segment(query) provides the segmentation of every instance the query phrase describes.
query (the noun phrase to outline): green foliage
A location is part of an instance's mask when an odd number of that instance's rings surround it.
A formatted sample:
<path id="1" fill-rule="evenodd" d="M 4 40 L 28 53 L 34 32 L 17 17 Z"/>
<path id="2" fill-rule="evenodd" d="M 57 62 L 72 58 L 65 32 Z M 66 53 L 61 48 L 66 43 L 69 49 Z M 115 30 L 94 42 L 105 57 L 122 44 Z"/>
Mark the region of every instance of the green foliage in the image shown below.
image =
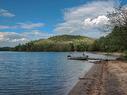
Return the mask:
<path id="1" fill-rule="evenodd" d="M 0 51 L 8 51 L 12 48 L 9 47 L 0 47 Z"/>
<path id="2" fill-rule="evenodd" d="M 13 49 L 16 51 L 85 51 L 89 49 L 89 45 L 90 47 L 91 45 L 94 41 L 94 40 L 87 37 L 81 36 L 64 35 L 63 35 L 59 36 L 57 36 L 51 37 L 47 39 L 44 39 L 30 42 L 23 45 L 20 45 L 20 44 Z"/>
<path id="3" fill-rule="evenodd" d="M 101 37 L 100 39 L 96 40 L 94 44 L 93 45 L 93 50 L 111 52 L 121 52 L 127 49 L 127 27 L 120 27 L 116 26 L 110 34 L 105 37 Z"/>
<path id="4" fill-rule="evenodd" d="M 56 41 L 66 41 L 79 40 L 85 40 L 90 39 L 90 38 L 82 36 L 72 35 L 58 35 L 60 36 L 55 36 L 48 38 L 49 40 Z"/>
<path id="5" fill-rule="evenodd" d="M 126 49 L 124 58 L 127 60 L 127 51 Z"/>

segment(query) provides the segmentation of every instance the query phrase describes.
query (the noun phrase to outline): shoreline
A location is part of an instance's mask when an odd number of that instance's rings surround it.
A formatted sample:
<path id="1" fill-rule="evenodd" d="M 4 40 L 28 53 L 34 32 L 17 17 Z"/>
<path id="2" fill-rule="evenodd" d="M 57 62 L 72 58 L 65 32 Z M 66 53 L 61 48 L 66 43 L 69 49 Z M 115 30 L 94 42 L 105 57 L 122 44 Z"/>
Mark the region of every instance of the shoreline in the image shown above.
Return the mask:
<path id="1" fill-rule="evenodd" d="M 118 61 L 114 60 L 116 61 L 105 61 L 95 62 L 94 64 L 88 72 L 81 78 L 80 77 L 78 82 L 72 89 L 69 93 L 68 95 L 127 95 L 127 88 L 126 90 L 127 84 L 127 63 L 122 61 Z"/>
<path id="2" fill-rule="evenodd" d="M 98 77 L 100 79 L 99 76 L 96 75 L 98 74 L 101 75 L 102 69 L 103 64 L 98 64 L 98 62 L 94 62 L 96 63 L 92 63 L 94 64 L 88 72 L 81 78 L 80 77 L 78 82 L 72 89 L 69 93 L 68 95 L 90 95 L 90 92 L 92 92 L 88 90 L 91 90 L 88 88 L 94 89 L 90 87 L 94 86 L 92 85 L 95 80 L 96 77 Z"/>

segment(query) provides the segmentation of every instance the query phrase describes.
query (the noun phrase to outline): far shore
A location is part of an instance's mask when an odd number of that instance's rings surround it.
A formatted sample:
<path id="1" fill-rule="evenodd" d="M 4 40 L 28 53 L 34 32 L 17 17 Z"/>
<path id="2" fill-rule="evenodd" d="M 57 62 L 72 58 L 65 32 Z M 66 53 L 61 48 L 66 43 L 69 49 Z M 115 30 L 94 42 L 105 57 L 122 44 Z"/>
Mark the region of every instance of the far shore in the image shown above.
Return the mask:
<path id="1" fill-rule="evenodd" d="M 127 63 L 123 61 L 120 61 L 117 60 L 113 61 L 104 61 L 96 62 L 92 68 L 83 76 L 85 77 L 79 78 L 79 81 L 73 88 L 69 93 L 68 95 L 127 95 Z"/>

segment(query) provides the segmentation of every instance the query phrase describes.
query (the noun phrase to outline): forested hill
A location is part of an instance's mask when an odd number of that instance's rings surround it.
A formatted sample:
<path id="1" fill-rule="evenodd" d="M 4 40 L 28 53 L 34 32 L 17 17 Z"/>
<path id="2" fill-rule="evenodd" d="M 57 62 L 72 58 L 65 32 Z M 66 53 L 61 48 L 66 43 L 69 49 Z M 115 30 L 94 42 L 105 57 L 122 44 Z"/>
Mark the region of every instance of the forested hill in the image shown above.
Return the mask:
<path id="1" fill-rule="evenodd" d="M 18 51 L 85 51 L 89 49 L 90 49 L 90 48 L 94 41 L 95 40 L 84 36 L 80 36 L 68 35 L 59 35 L 61 36 L 57 36 L 51 37 L 47 39 L 41 39 L 36 41 L 32 41 L 23 45 L 19 45 L 14 48 L 13 50 Z"/>
<path id="2" fill-rule="evenodd" d="M 49 40 L 58 41 L 67 41 L 80 40 L 87 40 L 91 41 L 91 39 L 87 37 L 83 36 L 79 36 L 71 35 L 62 35 L 58 36 L 55 36 L 48 38 Z"/>

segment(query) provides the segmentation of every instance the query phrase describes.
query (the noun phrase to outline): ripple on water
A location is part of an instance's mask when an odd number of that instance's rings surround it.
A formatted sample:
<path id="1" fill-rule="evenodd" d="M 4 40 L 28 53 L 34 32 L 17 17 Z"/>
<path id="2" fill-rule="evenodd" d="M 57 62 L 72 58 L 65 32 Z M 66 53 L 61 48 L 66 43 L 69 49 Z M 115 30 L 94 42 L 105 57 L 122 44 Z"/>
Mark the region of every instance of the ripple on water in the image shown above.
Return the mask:
<path id="1" fill-rule="evenodd" d="M 67 60 L 66 56 L 70 53 L 65 52 L 67 53 L 58 52 L 60 53 L 51 52 L 53 53 L 45 52 L 0 52 L 0 95 L 66 95 L 68 92 L 78 80 L 78 77 L 85 72 L 89 70 L 89 69 L 92 65 L 90 62 L 88 65 L 88 62 L 80 61 Z"/>

